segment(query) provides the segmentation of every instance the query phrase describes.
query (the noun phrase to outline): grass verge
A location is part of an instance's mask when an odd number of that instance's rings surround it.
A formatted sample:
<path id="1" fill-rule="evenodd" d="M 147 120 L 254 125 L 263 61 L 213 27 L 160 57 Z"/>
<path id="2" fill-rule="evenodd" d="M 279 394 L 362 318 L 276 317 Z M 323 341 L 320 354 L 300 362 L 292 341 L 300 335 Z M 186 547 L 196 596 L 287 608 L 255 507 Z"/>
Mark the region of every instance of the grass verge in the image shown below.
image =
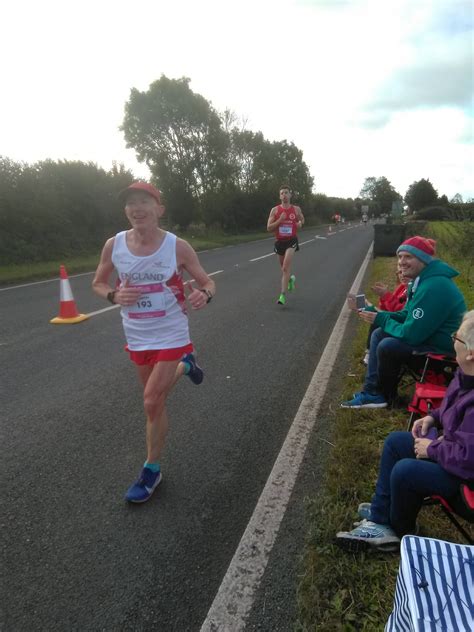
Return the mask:
<path id="1" fill-rule="evenodd" d="M 58 276 L 60 263 L 65 265 L 69 274 L 94 271 L 98 264 L 100 253 L 99 249 L 95 253 L 72 257 L 66 257 L 62 259 L 48 262 L 36 262 L 17 265 L 0 266 L 0 284 L 10 284 L 42 279 L 46 279 Z M 196 251 L 200 251 L 263 239 L 270 237 L 269 232 L 260 232 L 235 235 L 227 235 L 213 232 L 203 236 L 197 236 L 190 234 L 180 234 L 179 236 L 189 242 Z"/>
<path id="2" fill-rule="evenodd" d="M 323 631 L 382 631 L 392 608 L 399 558 L 396 554 L 361 553 L 356 555 L 342 551 L 332 543 L 337 530 L 350 530 L 353 521 L 357 519 L 356 510 L 360 502 L 371 501 L 383 442 L 389 431 L 406 429 L 407 411 L 371 410 L 339 410 L 336 403 L 333 422 L 335 446 L 330 456 L 321 495 L 307 500 L 306 513 L 309 527 L 297 590 L 298 618 L 295 627 L 296 632 Z M 359 390 L 366 369 L 360 362 L 366 346 L 367 326 L 361 321 L 352 345 L 352 363 L 342 385 L 341 400 Z M 419 518 L 420 534 L 460 542 L 460 537 L 438 508 L 422 508 Z M 377 280 L 384 280 L 391 288 L 395 283 L 396 258 L 376 258 L 372 264 L 367 285 L 369 287 Z M 459 285 L 464 293 L 468 306 L 473 307 L 474 290 L 459 277 Z M 454 265 L 458 253 L 447 245 L 441 249 L 444 260 Z M 376 304 L 376 297 L 367 289 L 368 299 Z"/>

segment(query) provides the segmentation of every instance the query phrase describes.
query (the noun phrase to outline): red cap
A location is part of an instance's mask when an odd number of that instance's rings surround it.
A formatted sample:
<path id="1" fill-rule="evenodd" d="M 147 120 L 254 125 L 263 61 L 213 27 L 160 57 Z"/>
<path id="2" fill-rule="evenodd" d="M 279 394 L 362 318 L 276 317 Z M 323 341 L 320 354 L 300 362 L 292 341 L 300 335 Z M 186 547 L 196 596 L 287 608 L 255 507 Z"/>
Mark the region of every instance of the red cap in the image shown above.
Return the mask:
<path id="1" fill-rule="evenodd" d="M 152 185 L 148 183 L 139 181 L 133 183 L 119 193 L 118 196 L 119 201 L 125 203 L 127 197 L 130 192 L 137 191 L 142 191 L 146 193 L 152 197 L 161 205 L 161 194 L 159 190 Z"/>

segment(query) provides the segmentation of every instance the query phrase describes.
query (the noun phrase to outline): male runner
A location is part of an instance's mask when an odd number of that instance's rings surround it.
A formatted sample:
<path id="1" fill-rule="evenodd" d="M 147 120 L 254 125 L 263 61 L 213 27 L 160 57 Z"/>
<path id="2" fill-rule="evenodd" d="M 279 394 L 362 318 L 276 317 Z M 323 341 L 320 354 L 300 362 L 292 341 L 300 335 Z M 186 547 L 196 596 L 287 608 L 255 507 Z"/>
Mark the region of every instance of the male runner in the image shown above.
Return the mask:
<path id="1" fill-rule="evenodd" d="M 185 241 L 159 228 L 159 219 L 164 213 L 159 190 L 145 182 L 135 182 L 119 194 L 119 200 L 124 203 L 126 215 L 132 228 L 106 240 L 93 283 L 93 289 L 100 296 L 114 304 L 120 304 L 124 331 L 131 360 L 136 364 L 139 378 L 142 384 L 146 424 L 147 458 L 138 479 L 128 490 L 125 497 L 129 502 L 140 503 L 148 500 L 162 479 L 159 459 L 163 449 L 168 428 L 168 420 L 165 406 L 166 398 L 179 377 L 184 373 L 196 384 L 201 384 L 204 372 L 195 362 L 189 334 L 182 271 L 187 271 L 195 281 L 199 290 L 188 283 L 189 294 L 187 298 L 193 309 L 202 309 L 211 300 L 215 292 L 215 285 L 203 269 L 193 248 Z M 108 282 L 115 267 L 120 284 L 115 290 Z"/>
<path id="2" fill-rule="evenodd" d="M 302 227 L 304 223 L 304 217 L 300 208 L 290 204 L 291 194 L 289 187 L 285 185 L 280 188 L 279 193 L 281 204 L 273 208 L 270 213 L 267 224 L 267 231 L 271 232 L 275 232 L 276 239 L 274 249 L 279 258 L 279 261 L 282 272 L 281 285 L 281 292 L 277 302 L 281 305 L 285 305 L 286 301 L 286 290 L 291 291 L 295 290 L 295 283 L 296 277 L 290 274 L 291 264 L 295 251 L 299 250 L 297 235 L 297 229 Z"/>

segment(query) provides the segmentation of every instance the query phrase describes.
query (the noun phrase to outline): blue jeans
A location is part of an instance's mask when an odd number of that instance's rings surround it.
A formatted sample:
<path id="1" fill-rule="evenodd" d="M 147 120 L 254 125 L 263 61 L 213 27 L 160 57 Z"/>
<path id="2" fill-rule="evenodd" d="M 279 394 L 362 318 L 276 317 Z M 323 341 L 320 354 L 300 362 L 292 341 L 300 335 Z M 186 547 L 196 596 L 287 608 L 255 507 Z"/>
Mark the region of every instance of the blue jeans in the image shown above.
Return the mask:
<path id="1" fill-rule="evenodd" d="M 414 440 L 410 432 L 397 431 L 389 434 L 385 441 L 379 468 L 379 474 L 376 486 L 376 490 L 371 502 L 371 520 L 379 524 L 390 524 L 400 538 L 407 533 L 414 533 L 416 518 L 425 497 L 434 494 L 438 494 L 446 498 L 455 496 L 459 490 L 461 479 L 450 474 L 437 463 L 424 459 L 416 459 L 414 448 Z"/>
<path id="2" fill-rule="evenodd" d="M 435 349 L 427 345 L 422 345 L 414 347 L 404 342 L 385 333 L 381 328 L 377 328 L 371 335 L 370 344 L 370 353 L 363 391 L 372 394 L 382 394 L 389 401 L 393 400 L 397 393 L 397 386 L 402 366 L 410 360 L 415 352 L 435 351 Z"/>

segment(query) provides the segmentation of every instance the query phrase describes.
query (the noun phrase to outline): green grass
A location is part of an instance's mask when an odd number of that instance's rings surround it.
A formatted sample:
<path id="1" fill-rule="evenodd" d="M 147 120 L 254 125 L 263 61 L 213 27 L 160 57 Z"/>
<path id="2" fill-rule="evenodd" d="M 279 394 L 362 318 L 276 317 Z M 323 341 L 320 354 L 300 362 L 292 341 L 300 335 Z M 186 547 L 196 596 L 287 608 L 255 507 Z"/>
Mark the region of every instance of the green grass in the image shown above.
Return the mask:
<path id="1" fill-rule="evenodd" d="M 435 239 L 437 243 L 437 256 L 451 265 L 460 272 L 460 276 L 454 280 L 464 295 L 468 309 L 474 309 L 474 222 L 430 222 L 427 226 L 426 231 L 426 235 Z"/>
<path id="2" fill-rule="evenodd" d="M 366 346 L 367 326 L 361 321 L 352 344 L 351 355 L 353 359 L 337 400 L 334 404 L 333 435 L 334 448 L 330 456 L 320 496 L 306 500 L 306 510 L 309 527 L 297 591 L 299 617 L 295 625 L 296 632 L 323 631 L 379 631 L 383 629 L 392 608 L 399 558 L 396 554 L 352 554 L 342 551 L 332 543 L 338 530 L 350 530 L 359 502 L 371 501 L 383 442 L 390 431 L 406 429 L 407 411 L 373 410 L 344 410 L 337 407 L 338 402 L 360 388 L 365 368 L 360 362 Z M 419 516 L 421 534 L 459 542 L 460 537 L 438 508 L 423 508 Z M 369 287 L 377 280 L 385 281 L 392 288 L 395 282 L 396 258 L 376 258 L 371 266 L 366 293 L 369 299 L 376 303 L 376 299 Z M 444 254 L 448 260 L 448 248 Z"/>
<path id="3" fill-rule="evenodd" d="M 0 284 L 20 283 L 26 281 L 51 278 L 59 275 L 59 264 L 64 264 L 69 274 L 93 271 L 98 265 L 100 254 L 100 248 L 96 253 L 86 254 L 82 256 L 66 257 L 60 260 L 45 262 L 26 263 L 18 265 L 0 266 Z M 178 235 L 186 240 L 198 251 L 238 244 L 271 237 L 268 232 L 257 232 L 237 235 L 227 235 L 220 233 L 209 233 L 203 236 L 197 236 L 185 233 Z"/>
<path id="4" fill-rule="evenodd" d="M 0 266 L 0 284 L 7 284 L 18 283 L 33 280 L 45 279 L 58 276 L 60 264 L 64 264 L 69 274 L 91 271 L 98 266 L 100 252 L 93 255 L 85 255 L 78 257 L 65 258 L 57 261 L 28 263 L 18 265 Z"/>

